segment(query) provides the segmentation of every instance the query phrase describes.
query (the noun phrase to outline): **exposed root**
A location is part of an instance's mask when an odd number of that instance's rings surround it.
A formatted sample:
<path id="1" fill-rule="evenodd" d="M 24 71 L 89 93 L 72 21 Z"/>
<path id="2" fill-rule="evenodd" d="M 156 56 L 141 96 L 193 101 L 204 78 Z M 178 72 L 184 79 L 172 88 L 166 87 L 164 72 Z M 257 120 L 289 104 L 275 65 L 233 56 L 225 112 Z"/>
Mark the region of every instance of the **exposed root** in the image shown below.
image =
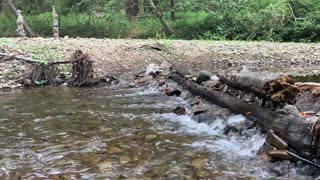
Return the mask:
<path id="1" fill-rule="evenodd" d="M 72 56 L 71 58 L 72 66 L 72 74 L 71 78 L 69 82 L 70 86 L 77 87 L 89 87 L 95 85 L 94 75 L 93 62 L 89 56 L 90 55 L 84 54 L 83 54 L 81 50 L 77 50 Z"/>
<path id="2" fill-rule="evenodd" d="M 57 66 L 58 65 L 48 65 L 40 64 L 42 65 L 37 65 L 33 68 L 31 72 L 27 77 L 27 79 L 31 80 L 31 84 L 32 83 L 35 85 L 58 85 L 59 83 L 59 81 L 57 79 L 59 72 Z"/>

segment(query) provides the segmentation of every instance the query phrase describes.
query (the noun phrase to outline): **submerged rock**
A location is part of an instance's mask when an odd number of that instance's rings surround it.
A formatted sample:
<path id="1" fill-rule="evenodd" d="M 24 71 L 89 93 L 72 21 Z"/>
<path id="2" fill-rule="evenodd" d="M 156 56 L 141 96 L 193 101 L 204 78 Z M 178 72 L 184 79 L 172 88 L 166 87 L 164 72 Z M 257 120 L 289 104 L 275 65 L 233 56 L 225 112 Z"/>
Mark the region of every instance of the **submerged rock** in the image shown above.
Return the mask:
<path id="1" fill-rule="evenodd" d="M 171 87 L 167 87 L 164 91 L 167 96 L 180 96 L 181 94 L 181 90 L 179 90 L 175 88 Z"/>
<path id="2" fill-rule="evenodd" d="M 302 117 L 301 116 L 300 112 L 299 111 L 296 106 L 290 105 L 286 105 L 283 109 L 290 115 L 292 115 L 298 118 Z"/>
<path id="3" fill-rule="evenodd" d="M 158 138 L 158 135 L 148 135 L 144 137 L 146 138 L 144 139 L 149 140 L 153 140 Z"/>
<path id="4" fill-rule="evenodd" d="M 98 165 L 99 171 L 103 173 L 105 173 L 111 171 L 113 167 L 112 162 L 111 162 L 105 161 L 107 162 L 103 162 Z"/>
<path id="5" fill-rule="evenodd" d="M 194 159 L 196 160 L 192 160 L 192 166 L 196 169 L 202 169 L 205 165 L 205 160 L 203 159 Z"/>
<path id="6" fill-rule="evenodd" d="M 185 115 L 186 114 L 186 110 L 185 107 L 179 106 L 177 108 L 173 110 L 173 114 L 174 112 L 175 114 L 180 116 L 181 115 Z"/>
<path id="7" fill-rule="evenodd" d="M 121 153 L 123 152 L 120 148 L 116 147 L 111 147 L 108 149 L 108 153 L 110 154 L 114 154 Z"/>
<path id="8" fill-rule="evenodd" d="M 132 159 L 128 156 L 120 156 L 119 158 L 119 162 L 123 165 L 128 163 L 132 161 Z"/>
<path id="9" fill-rule="evenodd" d="M 153 80 L 154 77 L 150 75 L 146 76 L 142 78 L 135 80 L 135 83 L 139 85 L 144 85 L 148 83 L 152 80 Z"/>

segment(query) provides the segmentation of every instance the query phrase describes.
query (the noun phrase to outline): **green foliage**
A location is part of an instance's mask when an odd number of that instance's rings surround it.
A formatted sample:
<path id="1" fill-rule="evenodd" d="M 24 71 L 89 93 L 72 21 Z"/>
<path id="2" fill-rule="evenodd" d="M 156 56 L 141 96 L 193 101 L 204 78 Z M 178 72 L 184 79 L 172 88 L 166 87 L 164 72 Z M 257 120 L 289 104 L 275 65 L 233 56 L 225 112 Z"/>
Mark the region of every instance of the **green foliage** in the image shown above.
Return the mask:
<path id="1" fill-rule="evenodd" d="M 259 1 L 245 0 L 238 1 L 232 0 L 175 0 L 176 7 L 172 8 L 169 0 L 162 1 L 158 0 L 153 0 L 176 33 L 174 36 L 168 36 L 165 32 L 158 18 L 152 14 L 153 11 L 145 0 L 142 5 L 144 11 L 140 13 L 137 21 L 129 21 L 126 17 L 125 11 L 126 7 L 126 0 L 50 0 L 42 1 L 30 0 L 26 1 L 18 0 L 14 0 L 15 5 L 23 10 L 23 15 L 33 30 L 43 36 L 52 37 L 52 17 L 51 12 L 53 4 L 61 15 L 60 20 L 60 36 L 81 37 L 114 38 L 164 38 L 226 40 L 252 40 L 312 42 L 316 42 L 320 41 L 320 0 L 257 0 Z M 14 16 L 7 11 L 0 14 L 0 36 L 14 36 L 16 25 Z M 171 20 L 170 13 L 174 9 L 176 16 L 175 21 Z"/>
<path id="2" fill-rule="evenodd" d="M 0 32 L 1 36 L 6 37 L 14 36 L 15 34 L 16 25 L 15 21 L 12 21 L 12 19 L 16 18 L 11 14 L 7 13 L 4 13 L 0 14 Z"/>
<path id="3" fill-rule="evenodd" d="M 40 86 L 44 85 L 49 81 L 45 80 L 36 80 L 34 83 L 35 85 Z"/>

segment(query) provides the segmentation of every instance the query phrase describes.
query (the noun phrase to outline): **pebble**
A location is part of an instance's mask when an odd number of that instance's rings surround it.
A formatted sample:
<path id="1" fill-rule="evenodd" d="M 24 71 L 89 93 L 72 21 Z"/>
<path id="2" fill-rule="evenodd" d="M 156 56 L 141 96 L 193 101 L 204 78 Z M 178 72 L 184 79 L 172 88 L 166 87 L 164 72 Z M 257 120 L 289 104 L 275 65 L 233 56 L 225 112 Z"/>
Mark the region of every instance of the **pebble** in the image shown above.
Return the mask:
<path id="1" fill-rule="evenodd" d="M 158 138 L 158 135 L 147 135 L 145 138 L 148 140 L 153 140 Z"/>
<path id="2" fill-rule="evenodd" d="M 128 156 L 120 156 L 119 160 L 122 165 L 125 164 L 126 164 L 132 161 L 132 159 Z"/>
<path id="3" fill-rule="evenodd" d="M 202 159 L 194 159 L 196 160 L 192 160 L 192 166 L 196 168 L 197 169 L 202 169 L 205 165 L 205 161 Z"/>
<path id="4" fill-rule="evenodd" d="M 120 148 L 116 147 L 111 147 L 108 149 L 108 153 L 110 154 L 114 154 L 121 153 L 123 152 Z"/>
<path id="5" fill-rule="evenodd" d="M 99 164 L 98 167 L 100 172 L 105 173 L 111 170 L 112 170 L 113 166 L 112 167 L 112 162 L 103 162 Z"/>

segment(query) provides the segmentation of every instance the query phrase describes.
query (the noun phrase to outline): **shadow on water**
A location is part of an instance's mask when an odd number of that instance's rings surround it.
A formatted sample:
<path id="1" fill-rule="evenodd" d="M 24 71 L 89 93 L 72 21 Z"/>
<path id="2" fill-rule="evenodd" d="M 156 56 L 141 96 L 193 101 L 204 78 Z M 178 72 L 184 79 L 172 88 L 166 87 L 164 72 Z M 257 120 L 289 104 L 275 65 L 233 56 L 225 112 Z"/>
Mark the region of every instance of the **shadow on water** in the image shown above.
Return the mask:
<path id="1" fill-rule="evenodd" d="M 276 165 L 263 160 L 255 154 L 264 141 L 264 136 L 258 133 L 251 137 L 225 136 L 221 133 L 226 120 L 220 119 L 211 124 L 197 123 L 188 115 L 182 116 L 176 115 L 170 112 L 179 105 L 188 107 L 187 102 L 179 98 L 163 96 L 155 89 L 123 89 L 101 88 L 84 89 L 54 88 L 40 88 L 0 94 L 0 179 L 115 179 L 119 178 L 152 179 L 216 179 L 235 178 L 250 179 L 254 178 L 261 179 L 277 177 L 289 178 L 311 179 L 317 175 L 306 166 L 296 167 L 290 163 L 280 163 Z M 232 115 L 231 119 L 239 118 L 239 115 Z"/>

